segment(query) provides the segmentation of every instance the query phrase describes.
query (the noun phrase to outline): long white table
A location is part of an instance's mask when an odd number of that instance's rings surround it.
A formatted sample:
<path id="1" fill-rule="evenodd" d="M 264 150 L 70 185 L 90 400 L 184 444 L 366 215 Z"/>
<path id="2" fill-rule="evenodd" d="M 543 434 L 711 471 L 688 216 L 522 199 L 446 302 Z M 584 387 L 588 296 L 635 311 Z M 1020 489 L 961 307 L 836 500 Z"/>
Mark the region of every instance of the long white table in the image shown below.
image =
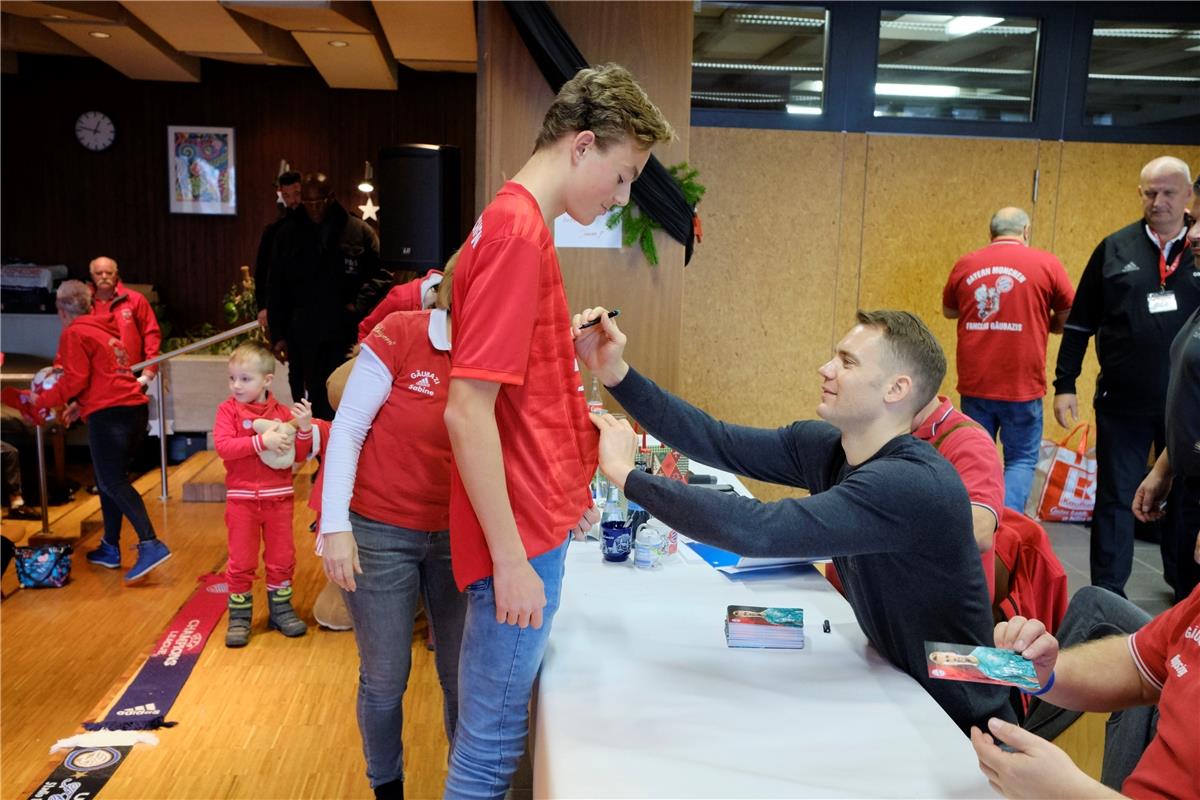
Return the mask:
<path id="1" fill-rule="evenodd" d="M 847 602 L 812 568 L 729 579 L 706 564 L 684 546 L 656 572 L 603 561 L 596 541 L 570 544 L 561 606 L 542 668 L 536 696 L 533 796 L 548 798 L 993 797 L 968 740 L 916 682 L 883 660 L 867 643 Z M 803 607 L 807 642 L 803 651 L 730 649 L 725 645 L 723 623 L 727 604 Z M 717 472 L 720 480 L 746 492 L 732 475 Z M 822 633 L 823 620 L 829 619 L 832 633 Z"/>

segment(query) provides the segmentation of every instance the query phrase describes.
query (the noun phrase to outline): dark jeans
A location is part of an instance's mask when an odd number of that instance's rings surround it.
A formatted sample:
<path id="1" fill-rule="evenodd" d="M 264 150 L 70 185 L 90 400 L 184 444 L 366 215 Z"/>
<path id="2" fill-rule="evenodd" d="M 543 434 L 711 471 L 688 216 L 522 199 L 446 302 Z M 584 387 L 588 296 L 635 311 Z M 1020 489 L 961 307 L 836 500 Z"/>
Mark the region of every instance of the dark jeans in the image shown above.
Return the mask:
<path id="1" fill-rule="evenodd" d="M 1025 512 L 1038 458 L 1043 429 L 1042 398 L 1019 402 L 1013 402 L 961 396 L 961 410 L 984 427 L 994 441 L 998 433 L 1003 448 L 1004 460 L 1005 506 L 1021 513 Z"/>
<path id="2" fill-rule="evenodd" d="M 19 495 L 23 497 L 19 454 L 17 449 L 6 442 L 0 441 L 0 467 L 3 477 L 3 491 L 5 502 L 9 502 L 14 496 Z"/>
<path id="3" fill-rule="evenodd" d="M 1096 639 L 1133 633 L 1150 621 L 1151 617 L 1126 599 L 1099 587 L 1087 586 L 1080 589 L 1072 598 L 1056 636 L 1062 649 Z M 1155 706 L 1145 706 L 1112 713 L 1107 724 L 1101 780 L 1107 786 L 1118 791 L 1141 757 L 1144 750 L 1155 734 L 1158 714 Z M 1081 716 L 1082 712 L 1066 710 L 1033 697 L 1023 727 L 1047 740 L 1053 740 Z"/>
<path id="4" fill-rule="evenodd" d="M 1164 417 L 1106 413 L 1097 410 L 1096 456 L 1097 460 L 1097 492 L 1091 532 L 1090 572 L 1092 585 L 1103 587 L 1122 596 L 1132 568 L 1134 533 L 1134 519 L 1132 513 L 1133 495 L 1147 473 L 1152 446 L 1155 453 L 1161 452 L 1165 440 Z M 1164 574 L 1170 578 L 1175 553 L 1167 546 L 1163 550 Z"/>
<path id="5" fill-rule="evenodd" d="M 1166 515 L 1163 521 L 1161 546 L 1164 560 L 1164 574 L 1166 574 L 1168 554 L 1172 555 L 1172 571 L 1175 603 L 1179 602 L 1186 598 L 1200 581 L 1200 565 L 1195 562 L 1195 547 L 1200 526 L 1200 477 L 1176 475 L 1168 501 Z"/>
<path id="6" fill-rule="evenodd" d="M 99 490 L 104 527 L 103 540 L 118 547 L 123 517 L 128 518 L 141 542 L 155 539 L 156 535 L 142 498 L 129 482 L 128 471 L 132 458 L 140 449 L 145 437 L 148 418 L 148 404 L 133 406 L 119 406 L 102 409 L 91 414 L 87 421 L 89 446 L 96 483 Z"/>

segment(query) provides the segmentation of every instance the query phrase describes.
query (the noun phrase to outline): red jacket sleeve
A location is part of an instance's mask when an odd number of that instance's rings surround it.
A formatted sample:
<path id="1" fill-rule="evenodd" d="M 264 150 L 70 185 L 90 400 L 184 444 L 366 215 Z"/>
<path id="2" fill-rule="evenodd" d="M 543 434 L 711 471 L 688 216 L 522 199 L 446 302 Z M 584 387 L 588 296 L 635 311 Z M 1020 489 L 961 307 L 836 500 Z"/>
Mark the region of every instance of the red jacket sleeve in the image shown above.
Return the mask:
<path id="1" fill-rule="evenodd" d="M 64 405 L 84 391 L 91 377 L 91 358 L 84 345 L 83 338 L 64 331 L 54 364 L 61 367 L 64 371 L 52 388 L 38 395 L 36 405 L 40 408 L 52 408 Z"/>
<path id="2" fill-rule="evenodd" d="M 215 448 L 222 460 L 226 462 L 248 457 L 256 457 L 264 448 L 262 436 L 258 434 L 251 437 L 241 437 L 237 435 L 237 416 L 234 408 L 226 403 L 218 407 L 213 432 Z"/>
<path id="3" fill-rule="evenodd" d="M 308 459 L 308 453 L 312 453 L 312 433 L 317 421 L 313 419 L 313 428 L 309 428 L 302 432 L 300 428 L 296 428 L 295 449 L 296 453 L 295 458 L 295 463 L 300 464 L 305 463 Z M 279 407 L 283 413 L 282 418 L 284 422 L 292 420 L 292 412 L 285 408 Z"/>
<path id="4" fill-rule="evenodd" d="M 142 336 L 144 354 L 146 359 L 154 358 L 161 354 L 161 331 L 155 315 L 149 302 L 144 296 L 140 296 L 140 301 L 136 304 L 135 312 L 137 319 L 137 324 Z M 158 365 L 146 368 L 143 373 L 152 378 L 158 370 Z"/>
<path id="5" fill-rule="evenodd" d="M 391 313 L 395 311 L 403 310 L 400 303 L 396 298 L 397 290 L 403 287 L 393 287 L 380 303 L 359 323 L 357 340 L 359 344 L 368 336 L 375 326 Z"/>

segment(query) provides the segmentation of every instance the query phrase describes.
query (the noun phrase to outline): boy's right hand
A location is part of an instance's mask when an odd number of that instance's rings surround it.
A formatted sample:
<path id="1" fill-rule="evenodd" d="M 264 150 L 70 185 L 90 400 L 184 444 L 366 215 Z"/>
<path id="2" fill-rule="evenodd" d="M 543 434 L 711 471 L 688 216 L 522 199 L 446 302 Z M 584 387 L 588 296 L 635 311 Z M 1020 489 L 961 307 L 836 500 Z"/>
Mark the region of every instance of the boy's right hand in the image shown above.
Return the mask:
<path id="1" fill-rule="evenodd" d="M 521 628 L 532 627 L 538 630 L 542 625 L 542 611 L 547 604 L 543 581 L 526 559 L 512 566 L 493 565 L 493 583 L 497 622 L 505 624 L 514 624 Z"/>
<path id="2" fill-rule="evenodd" d="M 270 430 L 262 434 L 264 449 L 279 453 L 283 453 L 291 443 L 292 438 L 282 431 Z"/>
<path id="3" fill-rule="evenodd" d="M 355 573 L 362 574 L 357 548 L 357 543 L 351 531 L 322 533 L 323 541 L 322 561 L 325 573 L 330 580 L 345 590 L 351 592 L 356 591 Z"/>
<path id="4" fill-rule="evenodd" d="M 587 308 L 572 318 L 572 331 L 577 355 L 587 368 L 607 386 L 615 386 L 622 381 L 629 368 L 623 359 L 623 352 L 628 339 L 603 307 Z M 579 326 L 599 318 L 600 323 L 581 331 Z"/>

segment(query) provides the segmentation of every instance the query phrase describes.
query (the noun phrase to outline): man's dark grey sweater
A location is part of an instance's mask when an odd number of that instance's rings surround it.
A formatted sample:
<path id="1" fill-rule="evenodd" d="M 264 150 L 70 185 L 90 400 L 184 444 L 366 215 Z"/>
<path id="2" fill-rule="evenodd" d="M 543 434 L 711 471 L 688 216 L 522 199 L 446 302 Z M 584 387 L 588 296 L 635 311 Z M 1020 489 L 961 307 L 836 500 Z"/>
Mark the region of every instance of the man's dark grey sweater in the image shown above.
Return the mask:
<path id="1" fill-rule="evenodd" d="M 626 495 L 677 530 L 696 539 L 749 557 L 833 557 L 851 606 L 868 640 L 892 663 L 917 680 L 965 732 L 973 724 L 985 729 L 988 716 L 1016 721 L 1005 687 L 929 679 L 924 641 L 991 645 L 993 627 L 984 575 L 973 535 L 969 498 L 955 470 L 931 446 L 908 435 L 895 437 L 861 465 L 848 465 L 837 428 L 821 421 L 799 421 L 773 431 L 723 423 L 672 395 L 631 369 L 611 394 L 649 433 L 700 463 L 754 479 L 807 489 L 812 497 L 766 503 L 635 471 L 626 482 Z"/>

